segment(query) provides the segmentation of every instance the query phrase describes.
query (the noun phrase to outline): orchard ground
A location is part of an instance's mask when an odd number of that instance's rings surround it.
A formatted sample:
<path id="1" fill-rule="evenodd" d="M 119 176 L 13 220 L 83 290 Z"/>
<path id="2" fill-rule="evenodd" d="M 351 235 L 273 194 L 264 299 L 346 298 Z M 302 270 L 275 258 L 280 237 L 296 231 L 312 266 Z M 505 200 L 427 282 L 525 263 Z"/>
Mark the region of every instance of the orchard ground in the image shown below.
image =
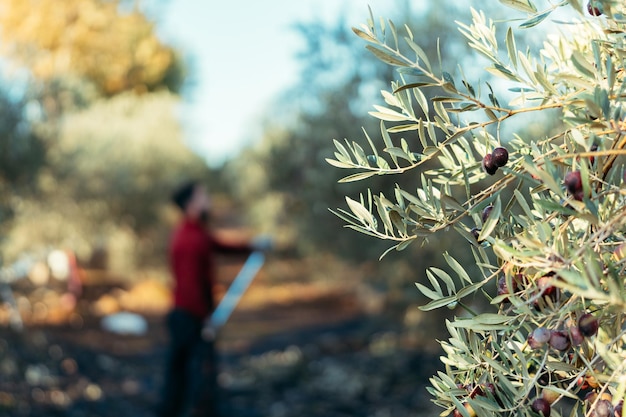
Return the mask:
<path id="1" fill-rule="evenodd" d="M 303 261 L 271 260 L 246 294 L 220 336 L 218 343 L 223 414 L 233 416 L 413 416 L 432 415 L 434 408 L 425 389 L 429 378 L 439 367 L 437 337 L 444 337 L 442 321 L 425 320 L 415 305 L 407 305 L 364 284 L 354 279 L 302 281 Z M 158 280 L 145 277 L 125 286 L 106 274 L 91 272 L 86 274 L 83 294 L 74 308 L 68 308 L 65 297 L 54 286 L 36 287 L 27 279 L 14 287 L 25 328 L 21 333 L 7 328 L 7 307 L 0 316 L 5 323 L 0 331 L 0 416 L 93 416 L 138 417 L 151 416 L 162 380 L 162 366 L 167 337 L 163 324 L 163 316 L 169 307 L 168 289 Z M 136 311 L 148 320 L 148 332 L 141 336 L 120 336 L 101 330 L 100 318 L 118 311 Z M 222 265 L 220 281 L 224 290 L 242 264 L 239 260 Z M 284 279 L 280 282 L 269 281 L 267 273 L 281 272 Z"/>

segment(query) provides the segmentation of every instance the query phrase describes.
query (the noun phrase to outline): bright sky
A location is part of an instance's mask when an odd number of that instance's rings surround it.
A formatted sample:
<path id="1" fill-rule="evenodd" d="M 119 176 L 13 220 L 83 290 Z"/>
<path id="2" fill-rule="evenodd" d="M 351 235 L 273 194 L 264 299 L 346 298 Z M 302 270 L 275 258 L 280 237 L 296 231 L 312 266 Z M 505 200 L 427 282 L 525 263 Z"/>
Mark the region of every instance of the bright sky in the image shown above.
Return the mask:
<path id="1" fill-rule="evenodd" d="M 391 0 L 276 0 L 254 1 L 176 0 L 169 3 L 161 15 L 160 30 L 166 40 L 187 50 L 195 59 L 195 77 L 197 82 L 192 95 L 182 110 L 182 119 L 185 125 L 187 143 L 211 164 L 219 164 L 258 137 L 255 130 L 271 99 L 297 80 L 298 70 L 294 55 L 303 42 L 289 26 L 295 22 L 312 20 L 318 16 L 333 23 L 339 13 L 344 12 L 351 27 L 366 21 L 368 14 L 367 5 L 371 6 L 376 16 L 383 16 L 390 11 Z"/>

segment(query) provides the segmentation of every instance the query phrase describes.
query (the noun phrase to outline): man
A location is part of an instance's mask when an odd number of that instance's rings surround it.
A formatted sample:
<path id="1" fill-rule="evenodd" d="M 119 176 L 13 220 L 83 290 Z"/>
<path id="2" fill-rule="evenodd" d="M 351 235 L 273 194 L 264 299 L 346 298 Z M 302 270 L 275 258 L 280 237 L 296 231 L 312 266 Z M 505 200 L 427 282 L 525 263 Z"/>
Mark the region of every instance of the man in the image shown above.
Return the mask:
<path id="1" fill-rule="evenodd" d="M 215 238 L 208 229 L 208 222 L 210 214 L 210 198 L 205 188 L 197 182 L 191 181 L 184 184 L 173 193 L 172 200 L 183 214 L 183 220 L 173 233 L 170 245 L 170 265 L 175 280 L 174 295 L 174 307 L 167 317 L 167 324 L 170 336 L 170 342 L 166 365 L 165 381 L 158 415 L 162 417 L 197 416 L 207 417 L 218 415 L 215 398 L 217 388 L 214 349 L 212 342 L 204 341 L 201 336 L 203 322 L 214 309 L 213 288 L 215 281 L 215 253 L 249 253 L 252 249 L 251 245 L 224 242 Z"/>

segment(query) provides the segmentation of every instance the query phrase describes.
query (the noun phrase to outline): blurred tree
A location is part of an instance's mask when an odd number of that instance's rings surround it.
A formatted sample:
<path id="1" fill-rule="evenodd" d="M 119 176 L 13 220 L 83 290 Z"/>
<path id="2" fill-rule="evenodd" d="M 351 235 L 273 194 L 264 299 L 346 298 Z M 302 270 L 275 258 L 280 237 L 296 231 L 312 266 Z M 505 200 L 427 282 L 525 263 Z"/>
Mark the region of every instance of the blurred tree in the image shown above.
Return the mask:
<path id="1" fill-rule="evenodd" d="M 26 96 L 12 97 L 8 91 L 0 91 L 0 185 L 16 187 L 25 183 L 31 183 L 36 176 L 39 168 L 43 164 L 45 156 L 45 149 L 43 138 L 35 132 L 27 115 Z"/>
<path id="2" fill-rule="evenodd" d="M 122 12 L 118 1 L 98 0 L 5 0 L 0 6 L 0 33 L 5 54 L 28 68 L 38 79 L 47 80 L 70 74 L 89 80 L 95 84 L 100 92 L 106 95 L 113 95 L 127 90 L 150 91 L 163 86 L 175 92 L 180 89 L 184 76 L 184 72 L 181 59 L 173 49 L 163 44 L 156 36 L 153 24 L 136 8 L 127 12 Z"/>
<path id="3" fill-rule="evenodd" d="M 156 253 L 161 254 L 167 239 L 166 207 L 170 190 L 184 179 L 191 177 L 206 179 L 209 171 L 204 161 L 188 149 L 182 141 L 181 128 L 174 112 L 180 98 L 170 93 L 161 92 L 143 95 L 131 93 L 122 94 L 110 99 L 100 99 L 84 110 L 65 115 L 55 145 L 48 152 L 47 161 L 38 178 L 39 191 L 36 198 L 19 198 L 20 211 L 5 246 L 5 251 L 15 254 L 39 244 L 64 244 L 81 249 L 83 255 L 88 256 L 99 246 L 104 249 L 128 245 L 124 270 L 130 270 L 136 261 L 147 260 Z"/>
<path id="4" fill-rule="evenodd" d="M 52 176 L 74 192 L 76 199 L 91 199 L 109 196 L 108 205 L 114 217 L 128 222 L 140 231 L 154 224 L 157 216 L 154 210 L 163 199 L 163 193 L 188 176 L 204 177 L 207 171 L 206 164 L 186 147 L 182 140 L 181 128 L 174 112 L 180 100 L 177 96 L 164 92 L 140 96 L 130 93 L 106 100 L 100 100 L 81 112 L 67 115 L 63 122 L 59 142 L 50 152 L 49 158 Z"/>
<path id="5" fill-rule="evenodd" d="M 23 99 L 17 100 L 0 94 L 0 106 L 7 108 L 0 123 L 0 132 L 7 132 L 0 140 L 0 186 L 11 187 L 11 193 L 2 193 L 5 205 L 15 214 L 9 223 L 6 216 L 0 218 L 4 231 L 0 251 L 7 259 L 43 246 L 68 246 L 77 249 L 84 260 L 100 250 L 108 252 L 109 265 L 121 272 L 131 272 L 135 266 L 162 258 L 167 236 L 168 199 L 171 188 L 185 177 L 207 179 L 209 171 L 205 163 L 185 146 L 177 114 L 178 94 L 186 75 L 179 52 L 164 44 L 157 38 L 154 25 L 140 10 L 136 1 L 74 0 L 59 2 L 48 0 L 7 1 L 0 3 L 0 35 L 3 41 L 0 51 L 8 58 L 3 64 L 15 66 L 12 76 L 26 81 L 14 88 Z"/>
<path id="6" fill-rule="evenodd" d="M 12 196 L 19 192 L 27 192 L 33 189 L 39 172 L 45 161 L 45 137 L 33 127 L 32 122 L 33 114 L 29 115 L 28 99 L 26 95 L 9 91 L 0 85 L 0 226 L 1 236 L 5 235 L 7 222 L 13 217 L 14 208 L 12 204 Z"/>

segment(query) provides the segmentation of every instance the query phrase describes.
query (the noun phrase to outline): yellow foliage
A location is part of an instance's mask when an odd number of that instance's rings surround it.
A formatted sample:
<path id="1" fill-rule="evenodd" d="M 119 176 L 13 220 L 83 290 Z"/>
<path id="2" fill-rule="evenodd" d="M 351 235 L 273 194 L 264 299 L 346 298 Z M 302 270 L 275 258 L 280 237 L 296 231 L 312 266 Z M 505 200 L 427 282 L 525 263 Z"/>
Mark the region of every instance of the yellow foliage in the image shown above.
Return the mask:
<path id="1" fill-rule="evenodd" d="M 0 30 L 2 52 L 30 68 L 36 77 L 47 79 L 67 74 L 73 74 L 90 79 L 108 96 L 127 90 L 134 89 L 141 91 L 155 87 L 163 83 L 169 69 L 174 65 L 175 57 L 172 49 L 162 44 L 155 33 L 153 24 L 140 12 L 121 13 L 117 1 L 93 0 L 4 0 L 0 6 Z"/>

